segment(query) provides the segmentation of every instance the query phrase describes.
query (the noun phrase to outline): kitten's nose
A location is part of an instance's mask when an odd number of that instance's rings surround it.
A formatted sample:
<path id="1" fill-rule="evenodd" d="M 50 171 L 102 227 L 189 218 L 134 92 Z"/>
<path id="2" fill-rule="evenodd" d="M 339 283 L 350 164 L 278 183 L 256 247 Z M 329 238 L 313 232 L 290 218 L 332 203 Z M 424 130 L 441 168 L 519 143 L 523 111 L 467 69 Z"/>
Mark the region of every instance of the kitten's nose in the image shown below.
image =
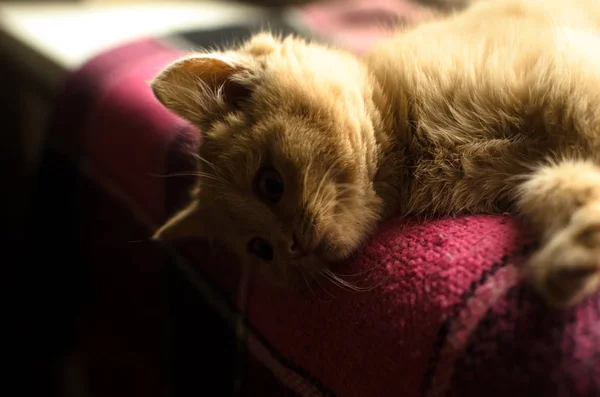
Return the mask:
<path id="1" fill-rule="evenodd" d="M 303 252 L 302 248 L 299 244 L 295 234 L 293 233 L 284 233 L 282 237 L 283 237 L 282 242 L 282 253 L 291 259 L 297 259 L 303 256 Z"/>

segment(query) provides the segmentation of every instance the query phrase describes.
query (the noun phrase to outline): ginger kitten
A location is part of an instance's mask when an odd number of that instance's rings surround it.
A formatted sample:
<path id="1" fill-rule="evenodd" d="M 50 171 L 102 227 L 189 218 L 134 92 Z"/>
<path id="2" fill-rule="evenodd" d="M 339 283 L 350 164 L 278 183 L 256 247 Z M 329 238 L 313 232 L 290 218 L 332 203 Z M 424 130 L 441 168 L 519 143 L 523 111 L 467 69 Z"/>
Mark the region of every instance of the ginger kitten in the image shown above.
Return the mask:
<path id="1" fill-rule="evenodd" d="M 549 303 L 559 306 L 573 305 L 598 290 L 600 273 L 600 6 L 596 0 L 497 0 L 476 2 L 467 10 L 399 32 L 360 58 L 341 50 L 291 37 L 280 39 L 263 32 L 237 48 L 217 53 L 192 54 L 167 66 L 151 83 L 155 96 L 167 108 L 198 126 L 204 134 L 198 154 L 199 179 L 189 204 L 157 231 L 154 238 L 164 240 L 188 236 L 211 237 L 229 246 L 248 265 L 257 267 L 279 284 L 294 284 L 303 275 L 317 272 L 357 251 L 382 220 L 397 216 L 487 213 L 511 210 L 524 218 L 538 234 L 542 246 L 525 268 L 529 280 Z"/>

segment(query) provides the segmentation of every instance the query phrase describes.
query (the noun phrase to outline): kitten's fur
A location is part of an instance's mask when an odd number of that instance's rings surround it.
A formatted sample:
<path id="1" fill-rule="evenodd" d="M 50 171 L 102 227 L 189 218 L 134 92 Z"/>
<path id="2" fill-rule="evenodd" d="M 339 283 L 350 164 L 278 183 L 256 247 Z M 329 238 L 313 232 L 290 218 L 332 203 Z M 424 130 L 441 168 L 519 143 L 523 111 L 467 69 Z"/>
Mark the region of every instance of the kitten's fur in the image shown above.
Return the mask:
<path id="1" fill-rule="evenodd" d="M 230 51 L 192 55 L 166 67 L 151 84 L 160 103 L 203 129 L 203 142 L 199 149 L 201 176 L 190 205 L 172 218 L 154 236 L 160 240 L 192 235 L 213 237 L 226 243 L 251 265 L 258 265 L 276 280 L 285 284 L 302 273 L 314 272 L 355 252 L 383 219 L 395 216 L 498 212 L 510 209 L 523 216 L 539 235 L 541 247 L 526 266 L 529 280 L 551 304 L 570 306 L 598 289 L 600 272 L 600 11 L 597 0 L 497 0 L 477 2 L 466 11 L 398 33 L 360 58 L 342 51 L 290 37 L 282 40 L 265 33 Z M 264 164 L 272 165 L 285 183 L 281 201 L 272 205 L 256 196 L 255 177 Z M 274 259 L 265 262 L 248 253 L 248 241 L 257 235 L 271 242 Z M 298 258 L 297 248 L 306 254 Z"/>

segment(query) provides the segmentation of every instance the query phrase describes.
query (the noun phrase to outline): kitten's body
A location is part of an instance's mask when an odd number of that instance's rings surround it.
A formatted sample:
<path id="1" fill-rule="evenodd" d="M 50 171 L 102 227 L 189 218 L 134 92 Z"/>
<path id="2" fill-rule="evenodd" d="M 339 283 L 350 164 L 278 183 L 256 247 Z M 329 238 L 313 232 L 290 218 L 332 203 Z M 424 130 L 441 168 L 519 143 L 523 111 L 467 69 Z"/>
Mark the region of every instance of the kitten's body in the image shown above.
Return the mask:
<path id="1" fill-rule="evenodd" d="M 542 246 L 528 266 L 531 281 L 549 301 L 558 304 L 574 303 L 597 289 L 600 272 L 600 168 L 596 167 L 600 145 L 600 28 L 600 6 L 593 0 L 562 2 L 554 0 L 484 0 L 463 13 L 402 32 L 359 59 L 344 52 L 290 38 L 280 41 L 262 34 L 232 52 L 195 56 L 177 62 L 165 69 L 153 83 L 154 91 L 163 104 L 202 128 L 206 139 L 200 149 L 205 175 L 201 179 L 192 204 L 164 226 L 156 235 L 165 238 L 194 234 L 210 235 L 225 241 L 243 257 L 251 258 L 248 242 L 258 235 L 271 245 L 271 256 L 260 254 L 257 263 L 281 280 L 293 273 L 316 271 L 326 262 L 344 258 L 356 250 L 381 220 L 393 216 L 484 213 L 513 209 L 525 217 L 539 234 Z M 268 190 L 256 192 L 256 178 L 263 182 L 261 171 L 266 164 L 286 189 L 273 198 Z M 303 256 L 293 249 L 300 246 Z"/>
<path id="2" fill-rule="evenodd" d="M 393 205 L 403 212 L 447 213 L 458 212 L 488 212 L 504 208 L 513 196 L 512 189 L 518 181 L 506 177 L 522 174 L 553 153 L 555 157 L 571 157 L 578 154 L 590 159 L 600 152 L 600 112 L 596 110 L 600 101 L 600 4 L 594 0 L 569 2 L 508 0 L 481 4 L 453 18 L 420 27 L 379 45 L 365 59 L 383 92 L 379 107 L 389 106 L 389 112 L 396 115 L 387 121 L 386 128 L 400 144 L 405 161 L 398 173 L 406 172 L 411 184 L 408 193 L 400 191 Z"/>

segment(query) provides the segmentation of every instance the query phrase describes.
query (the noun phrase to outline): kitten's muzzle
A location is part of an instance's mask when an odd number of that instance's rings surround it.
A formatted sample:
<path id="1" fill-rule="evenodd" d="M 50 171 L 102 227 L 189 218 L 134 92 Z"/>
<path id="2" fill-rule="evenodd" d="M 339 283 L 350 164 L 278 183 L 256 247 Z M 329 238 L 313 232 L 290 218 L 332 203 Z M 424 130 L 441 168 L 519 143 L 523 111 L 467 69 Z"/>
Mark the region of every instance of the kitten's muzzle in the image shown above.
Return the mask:
<path id="1" fill-rule="evenodd" d="M 275 245 L 266 239 L 261 237 L 254 237 L 249 241 L 247 246 L 248 252 L 262 260 L 269 262 L 278 257 L 284 260 L 294 260 L 302 258 L 305 254 L 298 242 L 294 233 L 283 233 Z"/>
<path id="2" fill-rule="evenodd" d="M 294 233 L 290 235 L 284 234 L 282 240 L 281 246 L 282 254 L 285 253 L 288 259 L 298 259 L 306 255 L 301 246 L 300 246 Z"/>

